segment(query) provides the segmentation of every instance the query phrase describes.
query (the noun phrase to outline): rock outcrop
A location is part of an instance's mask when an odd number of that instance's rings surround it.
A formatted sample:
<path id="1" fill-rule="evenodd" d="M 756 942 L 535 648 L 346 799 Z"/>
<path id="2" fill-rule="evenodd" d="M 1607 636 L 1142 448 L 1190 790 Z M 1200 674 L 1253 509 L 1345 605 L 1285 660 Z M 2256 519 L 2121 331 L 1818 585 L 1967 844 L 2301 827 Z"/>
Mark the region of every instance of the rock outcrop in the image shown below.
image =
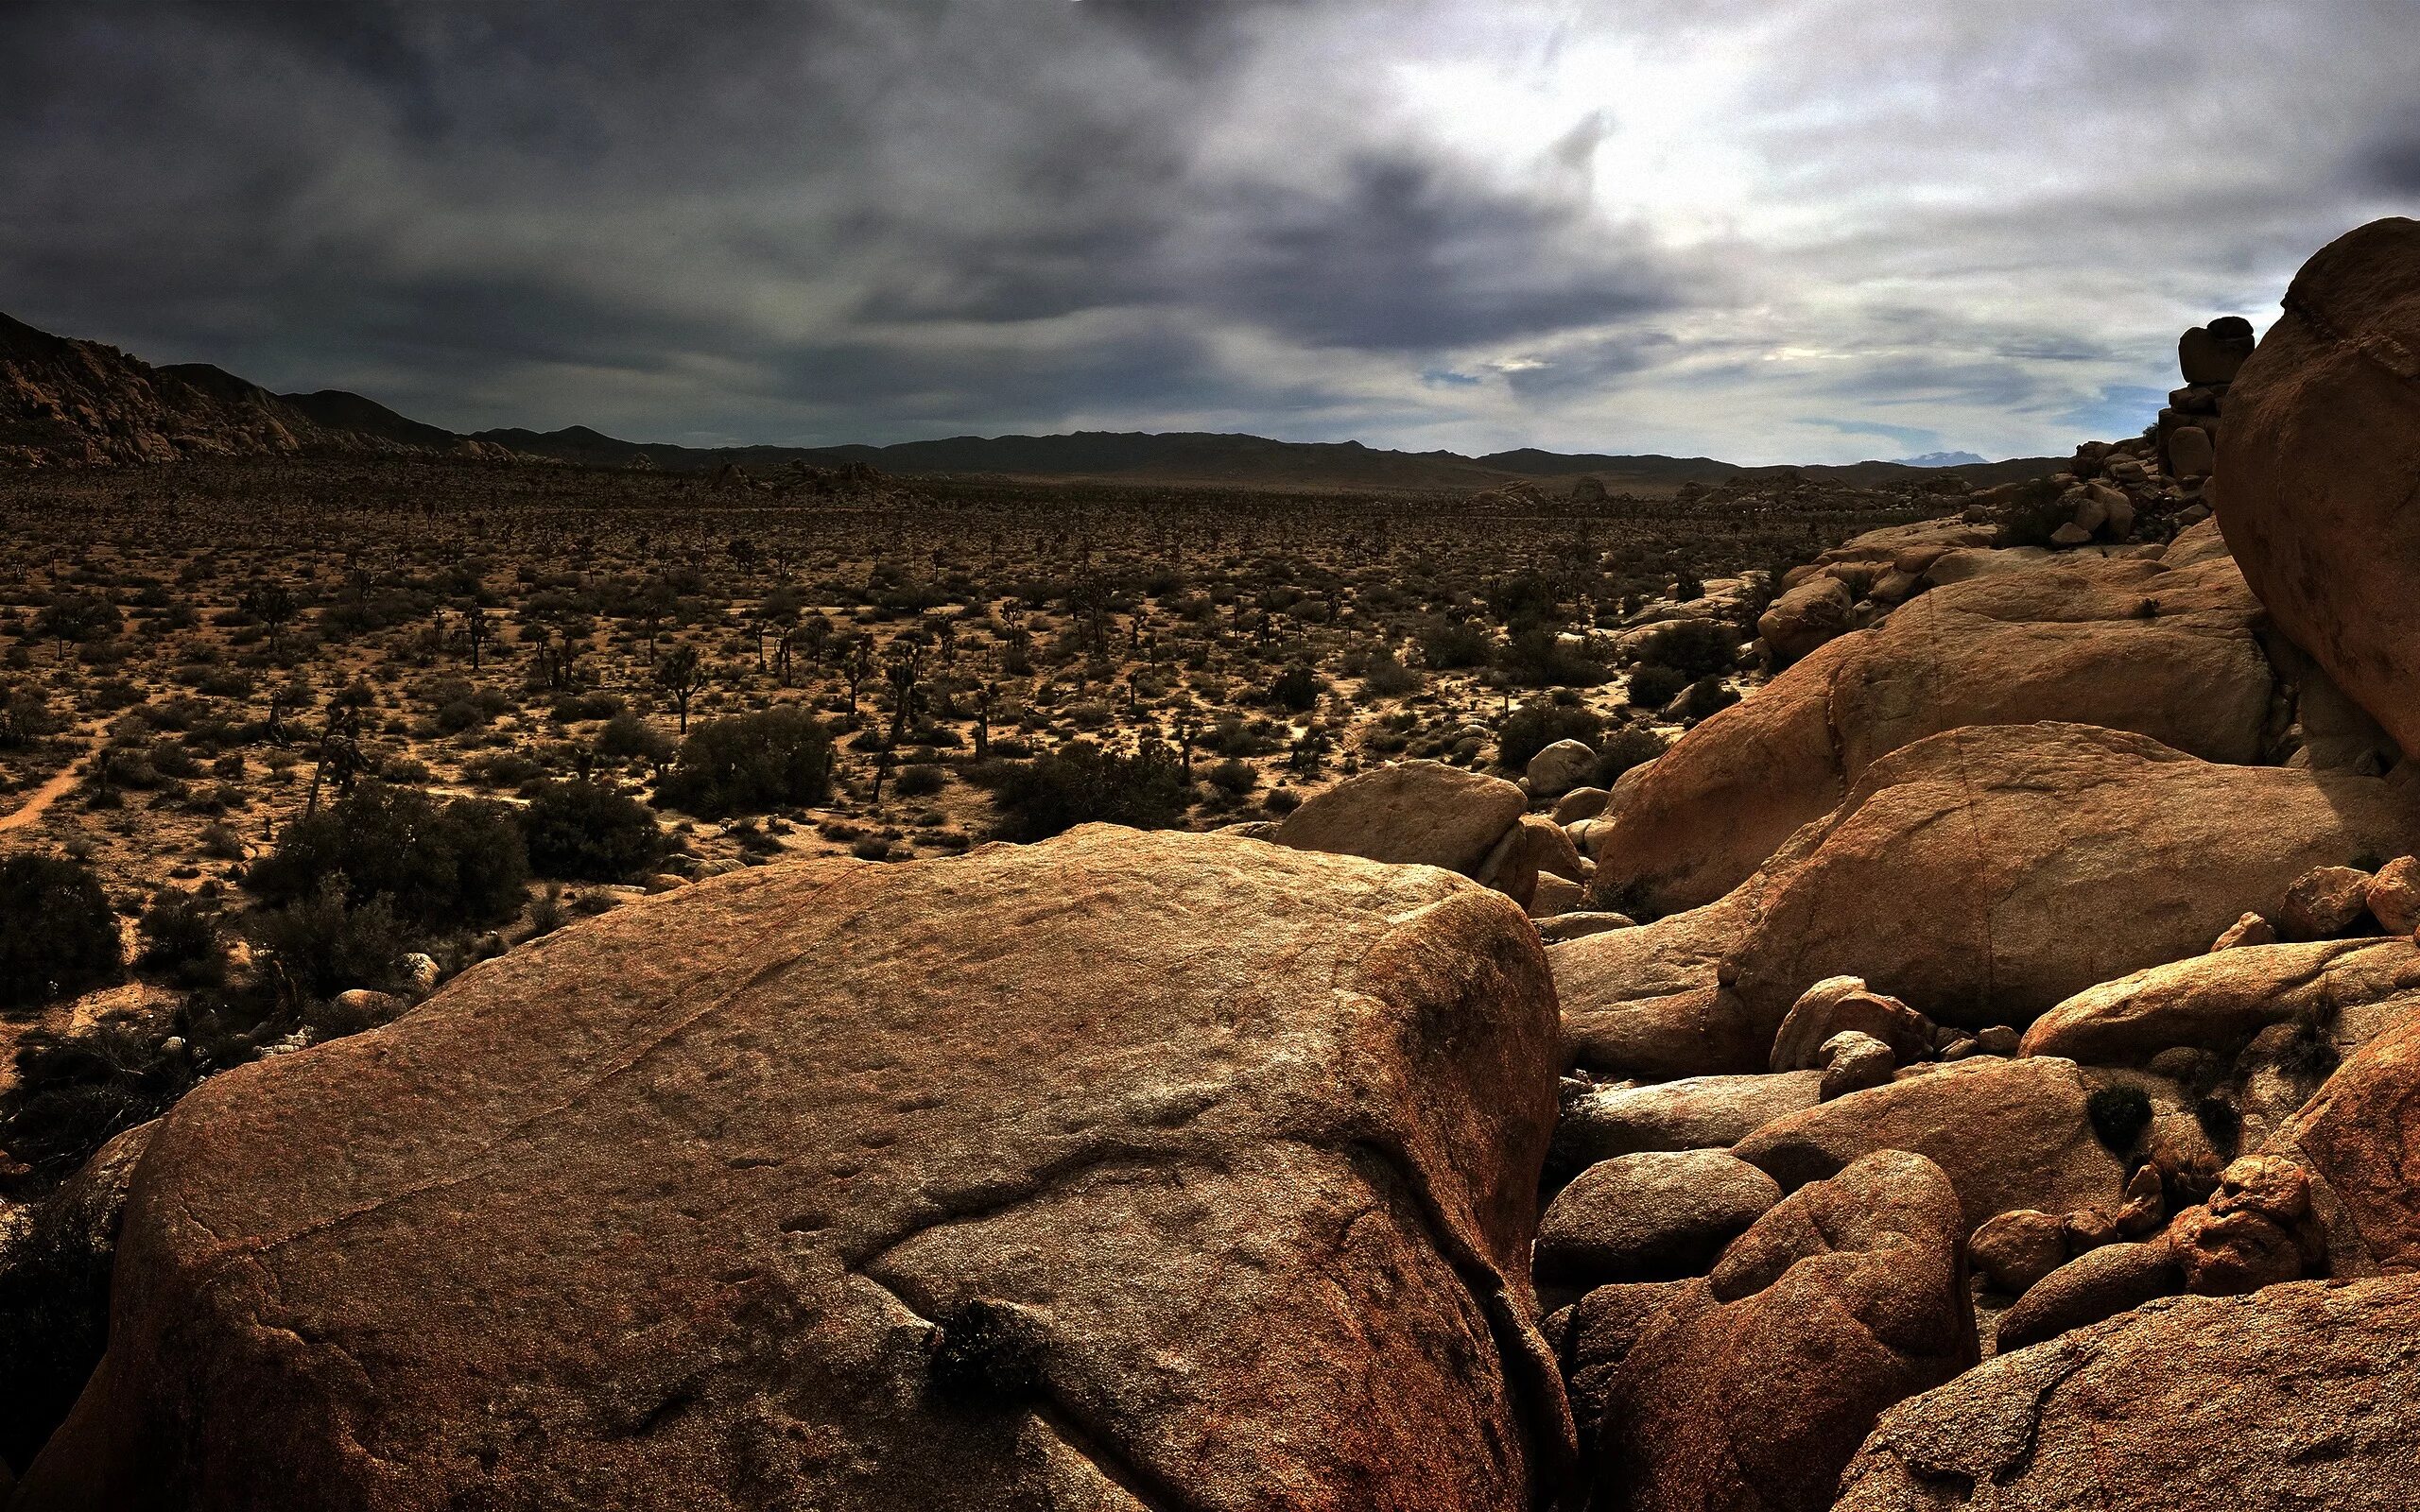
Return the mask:
<path id="1" fill-rule="evenodd" d="M 2345 1277 L 2420 1269 L 2420 1186 L 2413 1174 L 2420 1166 L 2420 1014 L 2408 1014 L 2393 1029 L 2377 1036 L 2335 1070 L 2309 1103 L 2266 1143 L 2265 1150 L 2291 1160 L 2311 1177 L 2310 1200 L 2326 1232 L 2331 1274 Z"/>
<path id="2" fill-rule="evenodd" d="M 2253 589 L 2281 629 L 2394 736 L 2406 755 L 2420 755 L 2420 622 L 2410 611 L 2411 586 L 2420 579 L 2420 502 L 2411 481 L 2420 464 L 2420 221 L 2393 217 L 2364 226 L 2327 245 L 2306 264 L 2286 292 L 2283 312 L 2231 386 L 2218 452 L 2220 524 Z"/>
<path id="3" fill-rule="evenodd" d="M 120 1238 L 108 1359 L 20 1488 L 18 1508 L 588 1506 L 1532 1508 L 1563 1473 L 1569 1422 L 1526 1280 L 1536 1182 L 1556 1111 L 1554 1001 L 1535 932 L 1509 902 L 1451 877 L 1236 840 L 1087 827 L 1043 844 L 906 866 L 811 862 L 734 874 L 620 908 L 469 971 L 396 1024 L 216 1076 L 167 1115 L 140 1164 Z"/>
<path id="4" fill-rule="evenodd" d="M 2253 631 L 2260 610 L 2231 561 L 2222 557 L 2187 564 L 2070 557 L 2038 570 L 1975 578 L 1916 598 L 1874 630 L 1831 643 L 1750 698 L 1689 730 L 1634 783 L 1619 788 L 1589 834 L 1603 890 L 1665 910 L 1694 907 L 1726 892 L 1763 864 L 1795 830 L 1831 811 L 1876 760 L 1924 737 L 1965 726 L 2062 721 L 2133 731 L 2208 761 L 2241 765 L 2258 760 L 2269 743 L 2274 679 Z"/>
<path id="5" fill-rule="evenodd" d="M 1942 1174 L 1922 1158 L 1893 1150 L 1875 1155 L 1782 1201 L 1731 1245 L 1710 1275 L 1661 1307 L 1610 1372 L 1602 1406 L 1584 1409 L 1601 1426 L 1592 1507 L 1640 1512 L 1743 1508 L 1813 1512 L 1830 1505 L 1841 1472 L 1885 1407 L 1946 1381 L 1976 1360 L 1977 1347 L 1965 1286 L 1958 1204 Z"/>
<path id="6" fill-rule="evenodd" d="M 1467 875 L 1476 872 L 1526 811 L 1529 799 L 1515 783 L 1430 761 L 1409 761 L 1360 773 L 1313 796 L 1285 818 L 1270 838 L 1292 849 L 1355 856 L 1391 864 L 1434 866 Z"/>
<path id="7" fill-rule="evenodd" d="M 2196 1512 L 2220 1506 L 2256 1512 L 2321 1506 L 2349 1512 L 2398 1512 L 2411 1504 L 2414 1448 L 2420 1430 L 2420 1277 L 2342 1284 L 2302 1281 L 2238 1297 L 2181 1297 L 2150 1301 L 2131 1314 L 1994 1360 L 1942 1388 L 1890 1409 L 1845 1474 L 1838 1512 Z"/>
<path id="8" fill-rule="evenodd" d="M 2091 988 L 2063 1002 L 2033 1022 L 2024 1036 L 2023 1052 L 2102 1064 L 2138 1064 L 2174 1047 L 2191 1047 L 2231 1057 L 2271 1025 L 2305 1021 L 2325 1025 L 2341 1055 L 2348 1053 L 2420 1006 L 2420 952 L 2410 938 L 2369 938 L 2239 946 L 2159 966 Z"/>

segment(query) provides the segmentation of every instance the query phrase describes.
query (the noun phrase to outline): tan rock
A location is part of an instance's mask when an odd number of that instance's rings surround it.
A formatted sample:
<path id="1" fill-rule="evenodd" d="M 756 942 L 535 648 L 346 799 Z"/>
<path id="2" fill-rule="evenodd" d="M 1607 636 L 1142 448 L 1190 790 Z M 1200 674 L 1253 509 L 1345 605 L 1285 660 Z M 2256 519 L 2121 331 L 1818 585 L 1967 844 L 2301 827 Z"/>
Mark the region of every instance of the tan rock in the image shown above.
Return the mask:
<path id="1" fill-rule="evenodd" d="M 16 1507 L 402 1507 L 485 1503 L 599 1507 L 1132 1507 L 1178 1486 L 1188 1503 L 1363 1507 L 1530 1509 L 1553 1491 L 1568 1427 L 1525 1280 L 1537 1176 L 1556 1113 L 1554 1002 L 1535 932 L 1507 902 L 1453 877 L 1219 837 L 1084 827 L 1046 843 L 893 867 L 825 861 L 759 868 L 585 920 L 468 971 L 396 1024 L 216 1076 L 171 1111 L 140 1163 L 118 1246 L 110 1358 L 22 1486 Z"/>
<path id="2" fill-rule="evenodd" d="M 1601 813 L 1610 795 L 1606 789 L 1589 786 L 1574 788 L 1564 793 L 1556 802 L 1550 815 L 1555 823 L 1567 826 L 1595 817 Z"/>
<path id="3" fill-rule="evenodd" d="M 2243 946 L 2159 966 L 2085 989 L 2045 1013 L 2025 1032 L 2022 1054 L 2061 1056 L 2090 1064 L 2139 1064 L 2170 1048 L 2187 1045 L 2232 1057 L 2269 1025 L 2329 1020 L 2341 1054 L 2349 1052 L 2420 1005 L 2420 953 L 2410 940 L 2370 938 Z"/>
<path id="4" fill-rule="evenodd" d="M 1846 1029 L 1825 1040 L 1821 1052 L 1820 1100 L 1828 1102 L 1848 1093 L 1891 1083 L 1899 1065 L 1891 1046 L 1866 1034 Z"/>
<path id="5" fill-rule="evenodd" d="M 2224 494 L 2221 524 L 2246 576 L 2287 636 L 2309 653 L 2413 756 L 2420 749 L 2420 619 L 2409 611 L 2410 586 L 2420 579 L 2420 513 L 2411 507 L 2411 480 L 2420 453 L 2420 221 L 2389 217 L 2349 232 L 2313 255 L 2288 288 L 2283 312 L 2230 389 L 2218 455 Z"/>
<path id="6" fill-rule="evenodd" d="M 2262 1152 L 2282 1157 L 2309 1175 L 2310 1201 L 2327 1234 L 2330 1274 L 2340 1278 L 2420 1268 L 2420 1187 L 2411 1179 L 2415 1149 L 2420 1151 L 2420 1013 L 2411 1013 L 2364 1045 L 2339 1067 L 2296 1116 L 2267 1140 Z"/>
<path id="7" fill-rule="evenodd" d="M 2042 1058 L 2004 1061 L 1986 1059 L 1956 1064 L 1844 1096 L 1766 1125 L 1736 1144 L 1733 1153 L 1772 1175 L 1788 1191 L 1824 1178 L 1875 1150 L 1896 1149 L 1922 1154 L 1947 1174 L 1964 1209 L 1962 1237 L 1998 1213 L 2026 1209 L 2060 1212 L 2098 1203 L 2114 1209 L 2122 1199 L 2127 1171 L 2096 1139 L 2084 1114 L 2089 1084 L 2072 1062 Z"/>
<path id="8" fill-rule="evenodd" d="M 2420 929 L 2420 859 L 2407 854 L 2389 863 L 2373 877 L 2365 890 L 2365 902 L 2372 916 L 2389 935 L 2411 936 Z"/>
<path id="9" fill-rule="evenodd" d="M 2259 914 L 2247 912 L 2220 935 L 2210 947 L 2213 953 L 2244 947 L 2267 946 L 2275 943 L 2277 936 L 2274 927 Z"/>
<path id="10" fill-rule="evenodd" d="M 2093 1247 L 2058 1266 L 2030 1286 L 1997 1322 L 1995 1349 L 2001 1353 L 2026 1348 L 2125 1313 L 2158 1297 L 2175 1295 L 2185 1287 L 2184 1274 L 2164 1239 L 2151 1242 L 2108 1244 Z"/>
<path id="11" fill-rule="evenodd" d="M 2174 475 L 2184 480 L 2208 477 L 2216 469 L 2216 450 L 2208 432 L 2198 426 L 2182 426 L 2170 432 L 2168 440 L 2169 460 Z"/>
<path id="12" fill-rule="evenodd" d="M 1783 1074 L 1702 1076 L 1634 1088 L 1605 1089 L 1583 1094 L 1566 1106 L 1554 1138 L 1556 1163 L 1571 1169 L 1641 1151 L 1728 1148 L 1766 1125 L 1818 1105 L 1821 1072 L 1811 1071 Z"/>
<path id="13" fill-rule="evenodd" d="M 1767 1174 L 1719 1149 L 1629 1154 L 1591 1166 L 1556 1195 L 1540 1221 L 1532 1273 L 1541 1284 L 1591 1287 L 1615 1282 L 1674 1280 L 1705 1271 L 1727 1245 L 1783 1197 L 1780 1189 Z"/>
<path id="14" fill-rule="evenodd" d="M 1770 1066 L 1776 1072 L 1806 1069 L 1824 1064 L 1821 1049 L 1835 1034 L 1852 1030 L 1882 1041 L 1899 1063 L 1910 1063 L 1928 1057 L 1933 1046 L 1934 1025 L 1923 1015 L 1893 997 L 1871 991 L 1860 977 L 1838 976 L 1817 983 L 1799 997 L 1782 1022 L 1773 1043 Z"/>
<path id="15" fill-rule="evenodd" d="M 2013 1296 L 2020 1295 L 2066 1262 L 2067 1254 L 2061 1217 L 2035 1210 L 2019 1209 L 1996 1214 L 1979 1227 L 1969 1238 L 1968 1254 L 1971 1263 L 1993 1286 Z"/>
<path id="16" fill-rule="evenodd" d="M 1889 1150 L 1782 1201 L 1731 1246 L 1708 1280 L 1655 1312 L 1609 1377 L 1602 1408 L 1586 1409 L 1601 1425 L 1596 1473 L 1597 1504 L 1642 1508 L 1764 1508 L 1775 1512 L 1818 1512 L 1830 1504 L 1845 1466 L 1885 1407 L 1958 1374 L 1976 1359 L 1976 1341 L 1961 1254 L 1958 1205 L 1942 1174 L 1915 1156 Z"/>
<path id="17" fill-rule="evenodd" d="M 1414 760 L 1362 772 L 1311 797 L 1282 821 L 1271 839 L 1293 849 L 1356 856 L 1394 864 L 1435 866 L 1470 875 L 1527 810 L 1527 797 L 1515 783 L 1435 762 Z"/>
<path id="18" fill-rule="evenodd" d="M 1757 619 L 1757 629 L 1779 666 L 1795 662 L 1853 627 L 1854 594 L 1838 576 L 1821 576 L 1789 589 Z"/>
<path id="19" fill-rule="evenodd" d="M 1945 1386 L 1889 1410 L 1843 1478 L 1837 1512 L 2198 1512 L 2205 1507 L 2257 1512 L 2325 1506 L 2334 1512 L 2399 1512 L 2410 1505 L 2413 1446 L 2420 1434 L 2420 1277 L 2341 1286 L 2308 1281 L 2238 1297 L 2166 1297 L 2040 1348 L 2004 1353 Z"/>
<path id="20" fill-rule="evenodd" d="M 2308 941 L 2332 938 L 2353 929 L 2365 918 L 2370 874 L 2349 866 L 2316 867 L 2295 880 L 2287 891 L 2278 919 L 2281 936 L 2288 940 Z"/>
<path id="21" fill-rule="evenodd" d="M 2254 763 L 2267 747 L 2275 682 L 2254 632 L 2260 610 L 2225 557 L 2184 567 L 2097 557 L 2065 558 L 2058 567 L 1963 582 L 1914 599 L 1874 632 L 1833 642 L 1745 700 L 1692 729 L 1634 782 L 1619 783 L 1591 835 L 1604 887 L 1666 911 L 1709 902 L 1754 872 L 1800 827 L 1828 814 L 1875 761 L 1919 739 L 1959 727 L 2057 719 L 2138 732 L 2215 763 Z"/>

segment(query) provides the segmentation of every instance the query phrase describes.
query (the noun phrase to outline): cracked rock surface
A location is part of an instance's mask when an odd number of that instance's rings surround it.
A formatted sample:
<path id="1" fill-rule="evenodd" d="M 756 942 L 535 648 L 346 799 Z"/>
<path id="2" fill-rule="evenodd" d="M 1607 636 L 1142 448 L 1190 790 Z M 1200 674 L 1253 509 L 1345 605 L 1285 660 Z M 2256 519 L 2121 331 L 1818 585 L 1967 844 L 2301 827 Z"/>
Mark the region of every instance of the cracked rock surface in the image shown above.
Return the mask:
<path id="1" fill-rule="evenodd" d="M 2197 1512 L 2209 1508 L 2328 1508 L 2335 1512 L 2388 1512 L 2411 1507 L 2420 1429 L 2420 1276 L 2355 1282 L 2294 1282 L 2235 1297 L 2184 1297 L 2151 1301 L 2126 1315 L 1989 1362 L 1947 1385 L 1892 1408 L 1844 1476 L 1837 1512 Z"/>
<path id="2" fill-rule="evenodd" d="M 1565 1473 L 1570 1423 L 1525 1274 L 1538 1176 L 1556 1112 L 1555 1004 L 1537 936 L 1512 902 L 1450 876 L 1215 837 L 1087 827 L 1047 843 L 914 865 L 811 863 L 737 873 L 582 923 L 472 971 L 390 1027 L 239 1069 L 197 1090 L 164 1121 L 137 1173 L 120 1241 L 109 1358 L 23 1486 L 21 1508 L 543 1507 L 1530 1508 Z"/>

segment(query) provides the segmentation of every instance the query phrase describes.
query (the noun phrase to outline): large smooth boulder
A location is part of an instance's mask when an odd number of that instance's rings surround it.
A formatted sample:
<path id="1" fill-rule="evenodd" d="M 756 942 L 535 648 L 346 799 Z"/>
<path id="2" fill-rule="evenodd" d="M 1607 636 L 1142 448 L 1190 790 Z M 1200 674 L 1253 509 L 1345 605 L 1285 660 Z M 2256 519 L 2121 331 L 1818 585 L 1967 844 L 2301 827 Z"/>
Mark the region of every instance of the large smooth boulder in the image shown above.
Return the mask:
<path id="1" fill-rule="evenodd" d="M 2140 1063 L 2172 1047 L 2187 1046 L 2232 1057 L 2269 1025 L 2302 1021 L 2326 1023 L 2342 1053 L 2347 1053 L 2420 1006 L 2420 953 L 2410 938 L 2363 938 L 2230 948 L 2153 968 L 2088 988 L 2058 1005 L 2031 1024 L 2023 1038 L 2023 1052 L 2102 1064 Z"/>
<path id="2" fill-rule="evenodd" d="M 2411 586 L 2420 579 L 2420 500 L 2411 481 L 2420 469 L 2420 221 L 2397 217 L 2373 222 L 2333 241 L 2306 263 L 2286 292 L 2282 312 L 2230 388 L 2218 451 L 2219 523 L 2250 584 L 2283 630 L 2393 735 L 2407 755 L 2420 755 L 2420 620 L 2410 611 Z"/>
<path id="3" fill-rule="evenodd" d="M 1044 844 L 894 867 L 822 861 L 744 871 L 618 909 L 475 968 L 391 1026 L 226 1073 L 176 1106 L 140 1163 L 120 1237 L 108 1358 L 20 1489 L 18 1508 L 527 1507 L 1259 1507 L 1530 1508 L 1553 1491 L 1569 1423 L 1525 1277 L 1538 1176 L 1556 1112 L 1554 1001 L 1535 932 L 1509 902 L 1444 873 L 1292 851 L 1250 841 L 1088 826 Z"/>
<path id="4" fill-rule="evenodd" d="M 1734 1508 L 1814 1512 L 1830 1505 L 1841 1473 L 1885 1407 L 1946 1381 L 1976 1361 L 1977 1344 L 1962 1260 L 1959 1207 L 1944 1175 L 1920 1157 L 1893 1150 L 1876 1154 L 1775 1206 L 1728 1248 L 1702 1288 L 1682 1292 L 1655 1314 L 1610 1376 L 1601 1408 L 1584 1408 L 1601 1426 L 1592 1506 L 1631 1512 Z"/>
<path id="5" fill-rule="evenodd" d="M 1282 821 L 1270 838 L 1292 849 L 1355 856 L 1399 865 L 1429 865 L 1466 874 L 1474 873 L 1527 808 L 1528 799 L 1516 783 L 1430 761 L 1410 761 L 1362 772 L 1311 797 Z"/>
<path id="6" fill-rule="evenodd" d="M 2184 1291 L 2186 1277 L 2164 1238 L 2147 1242 L 2100 1246 L 2063 1263 L 2028 1288 L 1998 1320 L 1996 1344 L 1999 1353 L 2024 1348 L 2104 1320 L 2158 1297 Z"/>
<path id="7" fill-rule="evenodd" d="M 1591 1166 L 1556 1195 L 1540 1221 L 1532 1271 L 1538 1282 L 1590 1287 L 1610 1283 L 1679 1279 L 1704 1270 L 1729 1243 L 1783 1197 L 1772 1177 L 1719 1149 L 1629 1154 Z"/>
<path id="8" fill-rule="evenodd" d="M 2210 762 L 2256 762 L 2268 743 L 2274 680 L 2255 633 L 2260 608 L 2225 557 L 2182 565 L 2082 556 L 2045 569 L 1964 582 L 1915 598 L 1873 631 L 1835 641 L 1748 698 L 1690 730 L 1634 783 L 1619 789 L 1589 833 L 1603 886 L 1667 911 L 1708 902 L 1752 873 L 1800 827 L 1830 811 L 1875 761 L 1921 738 L 1963 726 L 2058 720 L 2137 732 Z"/>
<path id="9" fill-rule="evenodd" d="M 2025 1024 L 2087 987 L 2201 953 L 2247 908 L 2273 915 L 2290 883 L 2312 868 L 2360 854 L 2402 854 L 2420 832 L 2420 786 L 2349 774 L 2213 765 L 2124 731 L 2069 725 L 1977 727 L 1931 736 L 1876 761 L 1832 816 L 1794 836 L 1758 883 L 1758 913 L 1730 962 L 1733 989 L 1754 1023 L 1776 1026 L 1806 988 L 1827 977 L 1855 974 L 1939 1022 L 1971 1028 Z"/>
<path id="10" fill-rule="evenodd" d="M 2085 1108 L 2092 1086 L 2072 1062 L 2046 1058 L 2006 1061 L 1984 1058 L 1946 1064 L 1874 1089 L 1854 1092 L 1769 1124 L 1736 1145 L 1732 1153 L 1770 1173 L 1788 1190 L 1825 1178 L 1873 1151 L 1895 1148 L 1922 1154 L 1947 1174 L 1966 1212 L 1961 1239 L 1998 1213 L 2027 1209 L 2059 1212 L 2098 1205 L 2115 1211 L 2123 1201 L 2127 1172 L 2121 1161 L 2096 1139 Z"/>
<path id="11" fill-rule="evenodd" d="M 2238 1297 L 2153 1299 L 2126 1315 L 1995 1359 L 1941 1388 L 1891 1408 L 1844 1475 L 1838 1512 L 2192 1512 L 2403 1511 L 2411 1505 L 2415 1443 L 2420 1443 L 2420 1277 L 2342 1285 L 2303 1281 Z"/>
<path id="12" fill-rule="evenodd" d="M 2310 1202 L 2326 1229 L 2331 1274 L 2341 1277 L 2420 1269 L 2420 1014 L 2410 1014 L 2342 1063 L 2299 1113 L 2268 1139 L 2263 1151 L 2289 1159 L 2310 1175 Z"/>
<path id="13" fill-rule="evenodd" d="M 1573 1058 L 1580 1065 L 1609 1074 L 1659 1079 L 1766 1070 L 1772 1029 L 1751 1022 L 1743 1005 L 1717 982 L 1721 963 L 1738 949 L 1755 922 L 1759 892 L 1753 883 L 1708 905 L 1630 929 L 1599 934 L 1555 945 L 1548 953 Z"/>
<path id="14" fill-rule="evenodd" d="M 1798 661 L 1824 644 L 1854 628 L 1854 598 L 1848 587 L 1836 576 L 1815 576 L 1787 590 L 1757 618 L 1757 632 L 1781 665 Z"/>

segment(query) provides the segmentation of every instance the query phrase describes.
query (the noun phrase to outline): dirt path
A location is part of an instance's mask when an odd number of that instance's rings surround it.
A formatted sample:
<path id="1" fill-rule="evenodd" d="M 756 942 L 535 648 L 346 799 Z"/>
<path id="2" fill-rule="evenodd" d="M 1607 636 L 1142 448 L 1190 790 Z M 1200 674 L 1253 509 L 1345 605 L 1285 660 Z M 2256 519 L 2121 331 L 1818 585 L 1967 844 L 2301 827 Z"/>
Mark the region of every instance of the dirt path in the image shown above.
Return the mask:
<path id="1" fill-rule="evenodd" d="M 78 768 L 92 748 L 88 744 L 85 752 L 73 759 L 60 770 L 33 790 L 19 807 L 0 817 L 0 833 L 27 827 L 38 821 L 50 805 L 73 787 L 78 775 Z"/>

